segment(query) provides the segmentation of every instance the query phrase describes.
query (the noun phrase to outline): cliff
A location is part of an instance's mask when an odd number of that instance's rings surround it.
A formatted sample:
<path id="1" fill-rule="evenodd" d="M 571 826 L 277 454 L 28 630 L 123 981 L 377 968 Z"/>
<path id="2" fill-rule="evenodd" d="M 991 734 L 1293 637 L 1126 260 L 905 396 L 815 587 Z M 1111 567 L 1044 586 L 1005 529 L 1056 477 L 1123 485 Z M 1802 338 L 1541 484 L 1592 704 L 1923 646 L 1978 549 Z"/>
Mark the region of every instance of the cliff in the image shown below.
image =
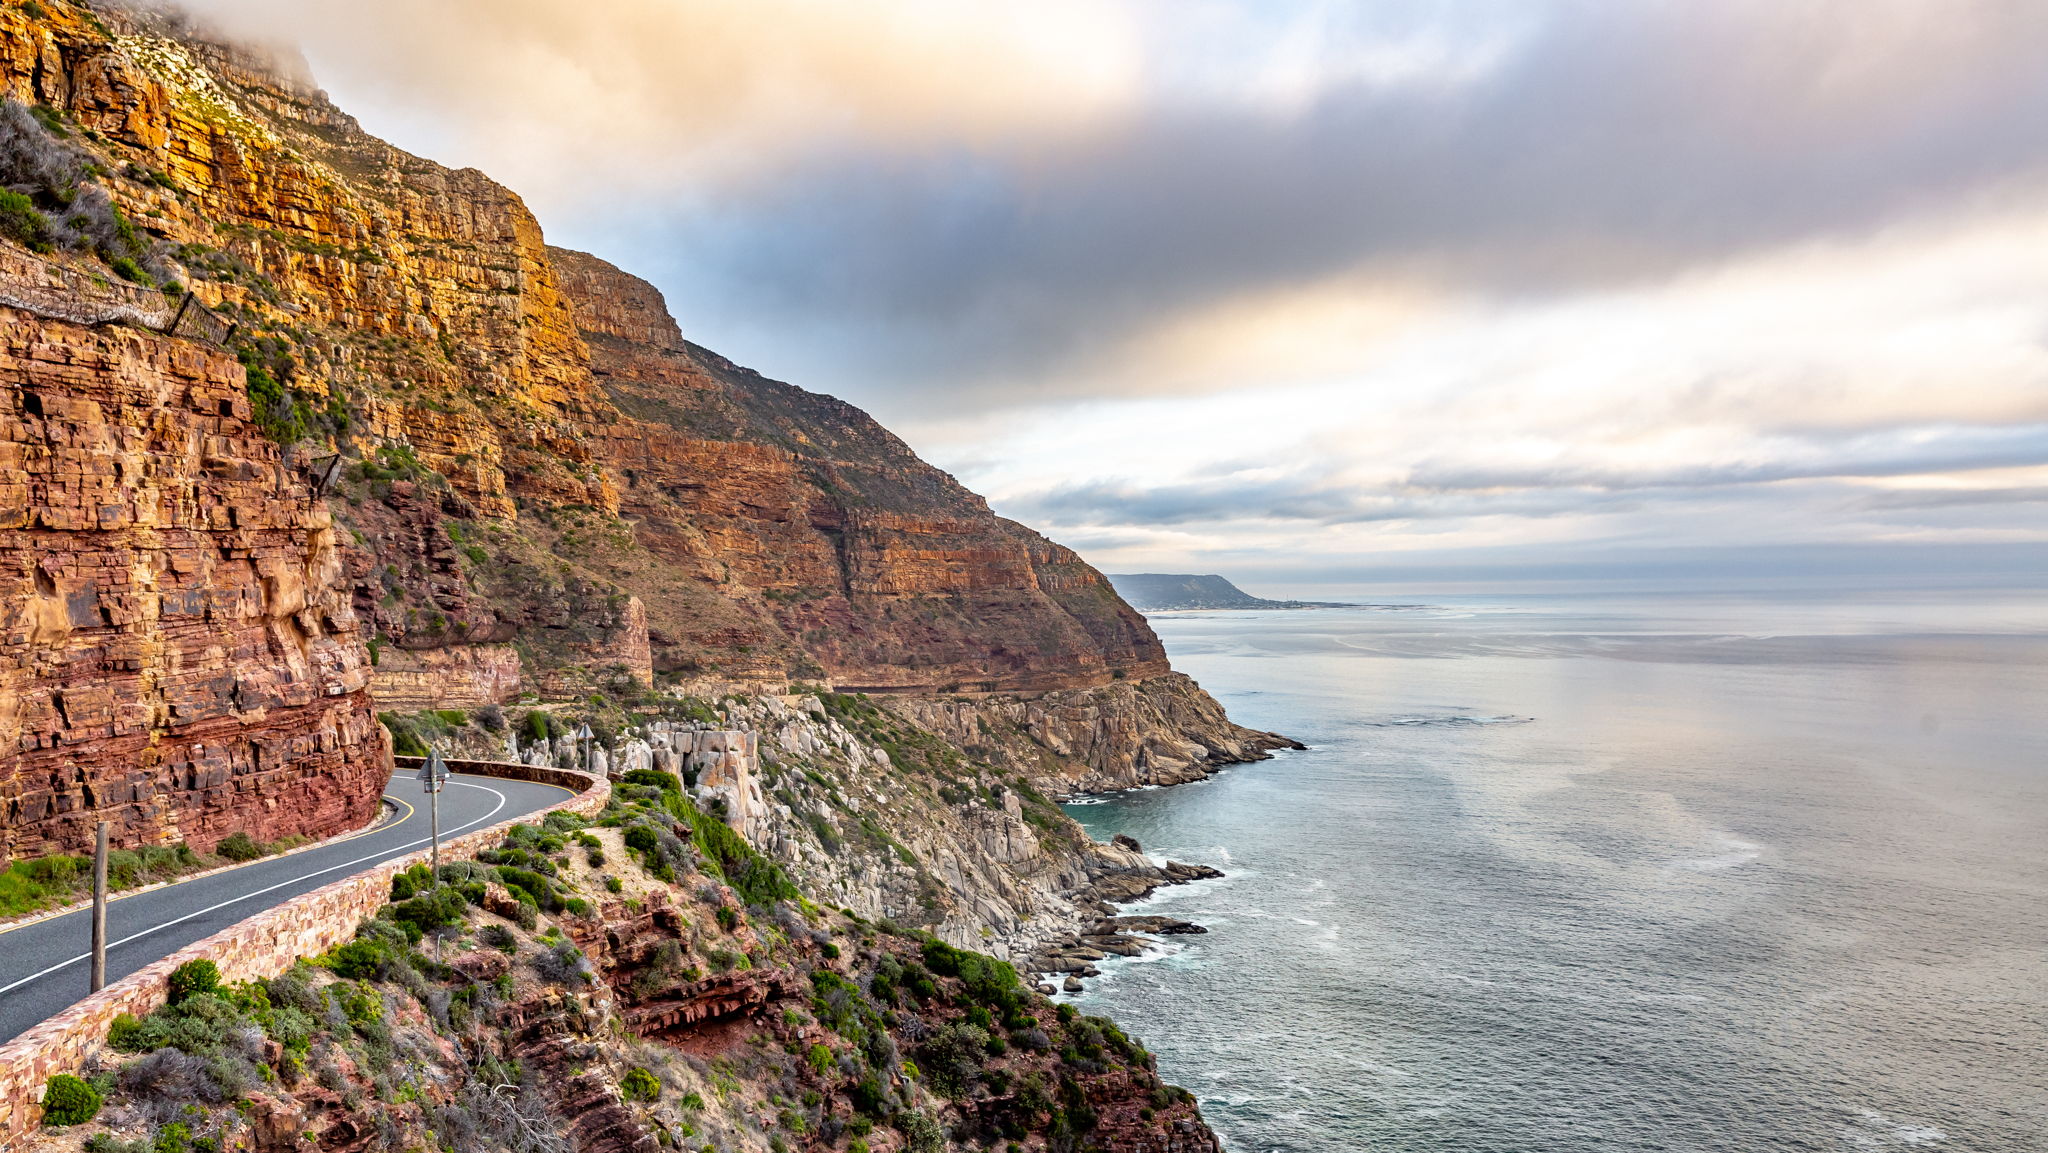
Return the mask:
<path id="1" fill-rule="evenodd" d="M 0 308 L 0 814 L 0 860 L 87 845 L 97 820 L 115 821 L 117 846 L 185 841 L 203 850 L 238 828 L 261 840 L 354 827 L 372 816 L 388 765 L 385 739 L 369 709 L 367 660 L 345 586 L 331 519 L 252 421 L 238 364 L 217 349 L 120 328 L 93 330 Z"/>
<path id="2" fill-rule="evenodd" d="M 528 691 L 559 698 L 659 684 L 710 692 L 814 682 L 857 691 L 981 700 L 1032 739 L 1004 754 L 1055 793 L 1169 780 L 1282 743 L 1231 725 L 1193 683 L 1173 676 L 1149 626 L 1077 555 L 1004 518 L 854 407 L 744 370 L 685 340 L 654 288 L 593 257 L 549 247 L 518 197 L 477 172 L 448 170 L 377 141 L 295 74 L 164 18 L 53 2 L 40 10 L 0 9 L 0 82 L 93 163 L 108 196 L 151 245 L 151 266 L 232 321 L 255 417 L 289 468 L 331 450 L 348 463 L 328 496 L 352 623 L 332 636 L 341 647 L 367 642 L 374 692 L 396 707 L 472 707 Z M 217 381 L 232 389 L 238 370 L 223 364 Z"/>
<path id="3" fill-rule="evenodd" d="M 620 509 L 662 577 L 681 572 L 733 601 L 750 627 L 750 642 L 855 691 L 1005 691 L 1065 688 L 1163 674 L 1169 666 L 1155 636 L 1101 576 L 1070 551 L 991 513 L 983 500 L 922 460 L 870 417 L 841 401 L 762 377 L 684 340 L 654 286 L 587 254 L 549 249 L 601 388 L 620 414 L 604 450 L 619 483 Z M 721 632 L 683 627 L 657 646 L 657 667 L 693 671 L 733 646 Z M 623 565 L 618 577 L 650 603 L 659 594 Z"/>

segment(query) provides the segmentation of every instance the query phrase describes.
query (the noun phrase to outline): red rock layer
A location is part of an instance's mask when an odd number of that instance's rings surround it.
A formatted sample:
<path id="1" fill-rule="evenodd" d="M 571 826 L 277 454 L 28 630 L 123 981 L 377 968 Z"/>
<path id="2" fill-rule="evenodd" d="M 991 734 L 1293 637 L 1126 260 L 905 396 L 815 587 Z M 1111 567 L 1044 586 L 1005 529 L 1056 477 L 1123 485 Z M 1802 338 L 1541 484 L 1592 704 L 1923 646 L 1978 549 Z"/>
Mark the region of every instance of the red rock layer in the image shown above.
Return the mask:
<path id="1" fill-rule="evenodd" d="M 23 857 L 86 846 L 98 819 L 117 822 L 117 846 L 185 840 L 203 849 L 238 828 L 260 839 L 336 832 L 369 819 L 388 770 L 388 751 L 370 708 L 363 650 L 349 603 L 330 517 L 251 420 L 240 365 L 214 347 L 118 328 L 93 330 L 0 309 L 0 815 L 0 856 Z"/>
<path id="2" fill-rule="evenodd" d="M 841 687 L 870 691 L 941 690 L 1002 691 L 1068 688 L 1164 674 L 1168 662 L 1150 629 L 1077 554 L 991 512 L 982 499 L 928 464 L 866 414 L 842 401 L 761 377 L 684 340 L 654 286 L 588 254 L 550 248 L 560 286 L 573 308 L 600 384 L 624 416 L 606 431 L 605 455 L 617 476 L 621 511 L 637 521 L 637 537 L 654 554 L 756 613 L 762 633 L 796 647 Z M 667 663 L 681 664 L 688 645 L 677 643 Z"/>

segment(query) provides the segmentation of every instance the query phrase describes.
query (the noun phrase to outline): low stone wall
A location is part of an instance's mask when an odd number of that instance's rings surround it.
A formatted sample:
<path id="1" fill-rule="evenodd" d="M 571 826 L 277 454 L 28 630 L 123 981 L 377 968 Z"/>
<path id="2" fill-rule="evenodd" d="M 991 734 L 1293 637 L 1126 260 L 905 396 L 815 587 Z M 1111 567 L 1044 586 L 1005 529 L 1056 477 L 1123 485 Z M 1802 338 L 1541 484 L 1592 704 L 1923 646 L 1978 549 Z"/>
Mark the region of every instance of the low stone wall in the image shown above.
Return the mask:
<path id="1" fill-rule="evenodd" d="M 41 1122 L 40 1098 L 51 1075 L 79 1070 L 91 1054 L 102 1049 L 108 1027 L 121 1012 L 143 1016 L 166 1002 L 168 974 L 188 960 L 212 959 L 227 981 L 277 976 L 299 960 L 353 938 L 359 923 L 388 901 L 392 877 L 431 855 L 426 849 L 372 867 L 257 914 L 167 956 L 81 1000 L 0 1047 L 0 1151 Z M 610 784 L 584 774 L 560 769 L 493 762 L 449 761 L 454 771 L 554 785 L 575 790 L 577 794 L 547 809 L 443 841 L 443 859 L 464 859 L 493 846 L 512 824 L 536 821 L 547 812 L 566 811 L 594 817 L 609 802 Z M 419 758 L 400 758 L 401 767 L 418 768 Z"/>

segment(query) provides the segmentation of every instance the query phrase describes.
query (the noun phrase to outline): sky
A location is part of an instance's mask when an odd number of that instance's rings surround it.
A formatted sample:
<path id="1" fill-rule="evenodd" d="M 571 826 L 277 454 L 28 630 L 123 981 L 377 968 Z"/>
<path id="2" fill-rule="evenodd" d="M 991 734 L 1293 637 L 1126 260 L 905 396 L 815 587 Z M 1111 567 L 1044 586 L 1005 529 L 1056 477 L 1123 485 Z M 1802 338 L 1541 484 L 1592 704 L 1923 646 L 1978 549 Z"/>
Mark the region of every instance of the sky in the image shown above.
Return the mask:
<path id="1" fill-rule="evenodd" d="M 593 251 L 658 284 L 688 337 L 772 376 L 858 403 L 993 504 L 1111 570 L 1249 573 L 1281 592 L 1393 570 L 1591 571 L 1603 564 L 1730 573 L 1888 570 L 2048 572 L 2048 73 L 2048 5 L 2034 0 L 974 0 L 187 0 L 235 36 L 296 45 L 335 100 L 374 133 L 447 164 L 478 167 L 523 194 L 554 242 Z"/>

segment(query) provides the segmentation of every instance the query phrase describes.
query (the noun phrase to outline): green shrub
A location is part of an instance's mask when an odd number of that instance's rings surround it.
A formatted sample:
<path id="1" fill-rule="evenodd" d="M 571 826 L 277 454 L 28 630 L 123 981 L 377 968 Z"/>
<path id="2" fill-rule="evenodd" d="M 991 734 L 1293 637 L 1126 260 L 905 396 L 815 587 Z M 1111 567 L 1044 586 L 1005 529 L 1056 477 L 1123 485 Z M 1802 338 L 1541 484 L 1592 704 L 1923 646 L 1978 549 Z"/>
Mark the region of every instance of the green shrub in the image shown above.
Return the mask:
<path id="1" fill-rule="evenodd" d="M 440 928 L 460 926 L 464 921 L 469 907 L 467 899 L 459 889 L 446 887 L 391 906 L 388 910 L 389 918 L 402 926 L 411 926 L 420 935 L 428 934 Z"/>
<path id="2" fill-rule="evenodd" d="M 64 903 L 89 885 L 91 861 L 87 858 L 58 854 L 50 856 L 13 862 L 0 875 L 0 917 L 35 911 Z"/>
<path id="3" fill-rule="evenodd" d="M 523 737 L 530 741 L 538 741 L 559 733 L 566 736 L 566 730 L 545 710 L 536 709 L 528 712 L 523 719 L 521 725 Z"/>
<path id="4" fill-rule="evenodd" d="M 622 778 L 623 783 L 655 787 L 665 792 L 682 792 L 681 782 L 675 774 L 649 769 L 637 769 L 625 773 Z"/>
<path id="5" fill-rule="evenodd" d="M 109 263 L 112 270 L 123 279 L 149 287 L 155 287 L 155 281 L 132 258 L 125 256 L 117 256 Z"/>
<path id="6" fill-rule="evenodd" d="M 197 959 L 183 963 L 172 971 L 168 979 L 168 1002 L 175 1007 L 194 995 L 214 993 L 219 987 L 220 975 L 215 963 L 207 959 Z"/>
<path id="7" fill-rule="evenodd" d="M 29 196 L 7 189 L 0 189 L 0 232 L 35 251 L 46 253 L 54 250 L 49 221 L 36 207 Z"/>
<path id="8" fill-rule="evenodd" d="M 391 901 L 405 901 L 434 888 L 434 874 L 427 864 L 416 864 L 392 877 Z"/>
<path id="9" fill-rule="evenodd" d="M 662 1087 L 659 1078 L 647 1069 L 636 1066 L 628 1071 L 621 1080 L 620 1089 L 622 1097 L 629 1101 L 653 1102 L 659 1099 Z"/>
<path id="10" fill-rule="evenodd" d="M 44 1111 L 43 1124 L 53 1126 L 67 1126 L 81 1124 L 92 1119 L 99 1111 L 103 1102 L 101 1094 L 85 1081 L 71 1074 L 56 1074 L 47 1084 L 42 1103 Z"/>
<path id="11" fill-rule="evenodd" d="M 379 713 L 379 721 L 392 734 L 394 755 L 401 756 L 425 757 L 429 751 L 416 726 L 411 720 L 393 713 Z M 252 384 L 252 401 L 254 398 L 254 385 Z"/>
<path id="12" fill-rule="evenodd" d="M 129 1013 L 123 1012 L 116 1017 L 110 1025 L 107 1035 L 108 1046 L 117 1051 L 132 1053 L 146 1051 L 142 1040 L 143 1028 L 141 1020 Z"/>
<path id="13" fill-rule="evenodd" d="M 231 861 L 238 862 L 247 862 L 266 855 L 267 847 L 256 841 L 245 831 L 237 830 L 221 840 L 215 847 L 215 852 Z"/>
<path id="14" fill-rule="evenodd" d="M 382 942 L 359 937 L 355 940 L 338 945 L 319 958 L 317 963 L 348 979 L 372 979 L 378 975 L 392 954 L 390 948 Z"/>

